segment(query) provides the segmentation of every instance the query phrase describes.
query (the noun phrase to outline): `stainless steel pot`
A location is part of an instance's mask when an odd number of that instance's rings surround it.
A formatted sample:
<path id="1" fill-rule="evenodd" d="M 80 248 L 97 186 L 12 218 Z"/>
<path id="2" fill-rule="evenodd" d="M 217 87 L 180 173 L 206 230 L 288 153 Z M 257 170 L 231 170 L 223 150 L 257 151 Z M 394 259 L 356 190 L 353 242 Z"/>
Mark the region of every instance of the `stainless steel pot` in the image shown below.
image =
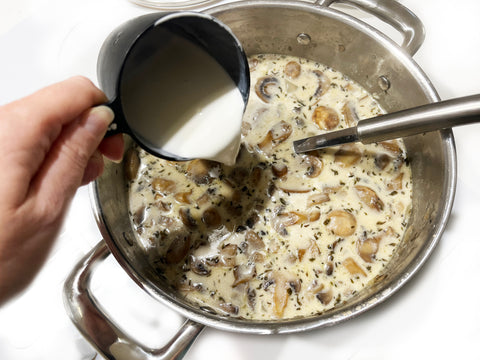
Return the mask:
<path id="1" fill-rule="evenodd" d="M 412 216 L 400 248 L 383 273 L 371 287 L 360 293 L 346 304 L 318 316 L 299 319 L 272 321 L 254 321 L 231 318 L 211 312 L 193 305 L 171 291 L 150 266 L 141 251 L 135 245 L 134 236 L 128 214 L 126 190 L 122 164 L 109 163 L 104 173 L 91 187 L 94 210 L 100 230 L 104 238 L 76 267 L 65 284 L 65 303 L 70 316 L 83 335 L 108 359 L 120 359 L 127 350 L 129 359 L 177 359 L 182 357 L 205 325 L 225 330 L 256 334 L 293 333 L 333 325 L 356 316 L 382 302 L 404 285 L 420 268 L 435 247 L 444 229 L 452 207 L 456 180 L 456 157 L 452 131 L 446 130 L 405 139 L 414 179 Z M 426 76 L 411 58 L 422 43 L 424 36 L 422 24 L 415 15 L 394 1 L 367 0 L 319 1 L 314 3 L 286 1 L 241 1 L 212 8 L 206 11 L 228 24 L 244 46 L 247 54 L 266 53 L 292 54 L 315 60 L 335 68 L 359 83 L 376 97 L 385 110 L 394 111 L 440 100 L 435 90 Z M 173 340 L 162 349 L 149 349 L 133 340 L 113 323 L 99 306 L 89 287 L 90 273 L 111 252 L 123 268 L 147 293 L 178 312 L 188 319 Z M 334 2 L 345 2 L 371 13 L 390 24 L 404 35 L 404 41 L 401 47 L 375 29 L 355 18 L 329 7 Z"/>

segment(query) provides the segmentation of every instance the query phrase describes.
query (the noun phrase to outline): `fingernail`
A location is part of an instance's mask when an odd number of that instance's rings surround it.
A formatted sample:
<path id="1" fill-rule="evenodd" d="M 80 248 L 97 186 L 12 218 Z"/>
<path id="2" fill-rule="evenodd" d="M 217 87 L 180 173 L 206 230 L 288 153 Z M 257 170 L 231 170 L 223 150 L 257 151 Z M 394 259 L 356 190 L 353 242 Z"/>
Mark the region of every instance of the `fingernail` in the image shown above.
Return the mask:
<path id="1" fill-rule="evenodd" d="M 108 127 L 112 122 L 114 118 L 114 114 L 111 108 L 105 105 L 101 105 L 92 108 L 89 113 L 85 125 L 87 129 L 93 133 L 104 133 Z"/>

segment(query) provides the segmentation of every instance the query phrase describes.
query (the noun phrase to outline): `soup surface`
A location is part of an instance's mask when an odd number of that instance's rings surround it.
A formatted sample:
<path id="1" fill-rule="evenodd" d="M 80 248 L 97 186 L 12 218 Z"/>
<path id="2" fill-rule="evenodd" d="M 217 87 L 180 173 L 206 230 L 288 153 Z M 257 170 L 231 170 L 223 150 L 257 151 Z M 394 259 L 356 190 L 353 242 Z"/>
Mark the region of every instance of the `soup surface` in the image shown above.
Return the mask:
<path id="1" fill-rule="evenodd" d="M 383 113 L 378 104 L 364 89 L 338 72 L 319 63 L 296 57 L 265 54 L 249 58 L 252 88 L 249 103 L 243 119 L 241 147 L 235 166 L 228 166 L 205 160 L 176 163 L 156 158 L 138 149 L 132 149 L 126 160 L 126 173 L 130 180 L 129 193 L 132 226 L 136 229 L 138 244 L 144 248 L 159 274 L 180 294 L 200 306 L 207 306 L 219 313 L 251 319 L 270 320 L 319 314 L 346 301 L 371 283 L 384 269 L 402 238 L 408 220 L 411 203 L 411 174 L 403 143 L 398 140 L 369 145 L 351 144 L 298 155 L 293 150 L 293 140 L 354 125 L 358 119 L 371 117 Z"/>

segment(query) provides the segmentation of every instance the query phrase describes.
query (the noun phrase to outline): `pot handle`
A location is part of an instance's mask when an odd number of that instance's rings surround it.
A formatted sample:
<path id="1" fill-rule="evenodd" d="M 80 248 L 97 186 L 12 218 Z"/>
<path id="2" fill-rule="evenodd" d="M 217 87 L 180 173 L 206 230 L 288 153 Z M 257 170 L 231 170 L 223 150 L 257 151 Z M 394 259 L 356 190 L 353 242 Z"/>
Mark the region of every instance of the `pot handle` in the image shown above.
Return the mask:
<path id="1" fill-rule="evenodd" d="M 423 43 L 425 36 L 425 29 L 420 19 L 411 11 L 396 1 L 374 0 L 316 0 L 315 4 L 322 6 L 329 6 L 334 3 L 344 3 L 352 5 L 365 11 L 375 16 L 390 25 L 403 34 L 404 40 L 402 46 L 412 57 Z"/>
<path id="2" fill-rule="evenodd" d="M 104 241 L 100 241 L 89 253 L 84 256 L 73 270 L 67 279 L 64 286 L 64 302 L 68 315 L 81 333 L 97 350 L 105 359 L 118 360 L 164 360 L 168 359 L 179 360 L 183 358 L 190 347 L 203 329 L 204 325 L 187 320 L 173 338 L 163 347 L 159 349 L 151 349 L 139 344 L 115 325 L 102 310 L 90 290 L 90 281 L 92 272 L 98 264 L 106 258 L 110 253 Z"/>

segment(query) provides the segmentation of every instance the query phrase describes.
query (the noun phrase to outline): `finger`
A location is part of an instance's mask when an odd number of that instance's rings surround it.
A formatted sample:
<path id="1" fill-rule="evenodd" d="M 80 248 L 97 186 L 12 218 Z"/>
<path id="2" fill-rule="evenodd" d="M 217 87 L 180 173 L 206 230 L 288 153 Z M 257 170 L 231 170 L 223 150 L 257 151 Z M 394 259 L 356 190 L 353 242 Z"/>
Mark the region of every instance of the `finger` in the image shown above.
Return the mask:
<path id="1" fill-rule="evenodd" d="M 105 94 L 92 83 L 88 78 L 80 76 L 76 76 L 46 87 L 22 99 L 15 101 L 10 104 L 6 105 L 16 116 L 18 122 L 28 124 L 28 128 L 35 127 L 36 124 L 40 124 L 48 129 L 53 126 L 62 126 L 76 118 L 86 110 L 107 100 Z"/>
<path id="2" fill-rule="evenodd" d="M 104 139 L 99 146 L 99 150 L 104 156 L 113 161 L 118 162 L 122 160 L 124 149 L 124 142 L 123 135 L 119 134 L 112 136 Z"/>
<path id="3" fill-rule="evenodd" d="M 18 101 L 0 107 L 0 140 L 2 144 L 3 154 L 2 164 L 16 164 L 7 171 L 1 175 L 2 182 L 16 184 L 18 191 L 11 193 L 11 199 L 4 199 L 11 203 L 17 203 L 25 198 L 31 180 L 43 162 L 53 143 L 62 130 L 63 126 L 75 120 L 87 109 L 105 100 L 105 95 L 87 79 L 82 77 L 75 77 L 65 81 L 52 85 Z"/>
<path id="4" fill-rule="evenodd" d="M 85 185 L 94 180 L 103 173 L 104 166 L 104 162 L 102 154 L 97 149 L 94 153 L 90 159 L 85 169 L 82 180 L 81 185 Z"/>
<path id="5" fill-rule="evenodd" d="M 77 121 L 70 124 L 64 129 L 48 154 L 44 163 L 33 181 L 29 195 L 40 206 L 47 202 L 49 208 L 63 209 L 73 196 L 77 188 L 81 185 L 88 163 L 105 135 L 107 128 L 114 116 L 112 110 L 105 106 L 99 106 L 88 111 L 80 117 Z"/>

